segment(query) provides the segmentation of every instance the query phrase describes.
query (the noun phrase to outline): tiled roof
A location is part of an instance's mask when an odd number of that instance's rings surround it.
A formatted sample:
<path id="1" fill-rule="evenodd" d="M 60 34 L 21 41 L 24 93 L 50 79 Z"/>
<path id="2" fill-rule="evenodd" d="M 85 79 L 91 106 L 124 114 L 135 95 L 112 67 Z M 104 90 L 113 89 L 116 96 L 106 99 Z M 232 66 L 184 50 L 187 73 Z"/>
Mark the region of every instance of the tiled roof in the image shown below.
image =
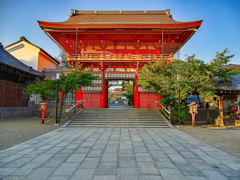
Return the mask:
<path id="1" fill-rule="evenodd" d="M 240 91 L 240 74 L 236 74 L 238 75 L 233 75 L 230 77 L 234 78 L 232 80 L 223 82 L 220 78 L 215 78 L 216 83 L 217 81 L 216 89 L 219 90 L 234 91 Z"/>
<path id="2" fill-rule="evenodd" d="M 240 70 L 240 65 L 236 64 L 231 64 L 223 66 L 222 65 L 221 69 L 233 69 L 231 68 L 236 69 Z"/>
<path id="3" fill-rule="evenodd" d="M 67 75 L 69 73 L 73 71 L 69 69 L 47 69 L 43 68 L 43 71 L 45 76 L 44 80 L 56 80 L 56 73 Z"/>
<path id="4" fill-rule="evenodd" d="M 76 10 L 72 9 L 71 14 L 68 20 L 63 22 L 56 22 L 56 24 L 64 24 L 68 25 L 79 24 L 182 24 L 185 22 L 178 22 L 172 19 L 172 17 L 169 9 L 165 10 L 153 11 L 88 11 Z"/>
<path id="5" fill-rule="evenodd" d="M 42 72 L 35 71 L 35 70 L 28 66 L 23 63 L 9 53 L 5 50 L 4 49 L 2 45 L 0 43 L 0 64 L 1 64 L 5 66 L 7 66 L 14 69 L 25 73 L 28 74 L 36 76 L 42 77 L 44 76 Z"/>

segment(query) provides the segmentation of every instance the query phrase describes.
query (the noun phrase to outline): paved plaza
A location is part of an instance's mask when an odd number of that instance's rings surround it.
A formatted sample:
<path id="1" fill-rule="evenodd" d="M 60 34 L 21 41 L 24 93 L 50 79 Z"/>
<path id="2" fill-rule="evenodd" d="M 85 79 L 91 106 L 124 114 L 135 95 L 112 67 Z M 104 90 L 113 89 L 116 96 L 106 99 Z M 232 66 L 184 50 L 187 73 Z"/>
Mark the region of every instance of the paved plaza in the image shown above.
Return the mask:
<path id="1" fill-rule="evenodd" d="M 138 179 L 149 180 L 168 179 L 172 180 L 177 179 L 219 179 L 240 179 L 240 160 L 202 142 L 194 138 L 175 129 L 165 128 L 98 128 L 94 127 L 78 128 L 72 128 L 68 127 L 58 129 L 51 132 L 5 150 L 0 151 L 0 179 L 21 179 L 38 180 L 48 179 L 52 180 L 73 179 L 79 180 L 82 179 L 107 180 L 133 180 Z"/>

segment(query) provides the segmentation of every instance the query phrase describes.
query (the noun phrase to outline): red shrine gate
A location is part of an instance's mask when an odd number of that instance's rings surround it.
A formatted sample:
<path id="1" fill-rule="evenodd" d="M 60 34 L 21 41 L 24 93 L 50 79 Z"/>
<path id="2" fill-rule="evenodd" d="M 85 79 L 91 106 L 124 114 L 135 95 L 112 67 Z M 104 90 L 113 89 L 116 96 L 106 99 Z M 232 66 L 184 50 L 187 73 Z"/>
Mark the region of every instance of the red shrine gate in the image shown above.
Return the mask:
<path id="1" fill-rule="evenodd" d="M 103 108 L 108 107 L 108 80 L 133 80 L 134 84 L 134 92 L 133 107 L 138 108 L 146 108 L 149 104 L 154 108 L 155 102 L 161 98 L 156 93 L 152 93 L 142 89 L 137 80 L 142 66 L 162 57 L 166 57 L 166 63 L 171 62 L 173 56 L 188 40 L 197 30 L 203 21 L 185 22 L 178 22 L 173 20 L 169 10 L 157 11 L 86 11 L 72 10 L 69 19 L 63 22 L 46 22 L 38 21 L 39 25 L 49 37 L 68 53 L 68 60 L 70 65 L 75 66 L 82 65 L 82 70 L 87 69 L 91 69 L 99 78 L 93 82 L 92 86 L 82 87 L 77 91 L 76 100 L 85 99 L 85 107 L 90 108 Z"/>

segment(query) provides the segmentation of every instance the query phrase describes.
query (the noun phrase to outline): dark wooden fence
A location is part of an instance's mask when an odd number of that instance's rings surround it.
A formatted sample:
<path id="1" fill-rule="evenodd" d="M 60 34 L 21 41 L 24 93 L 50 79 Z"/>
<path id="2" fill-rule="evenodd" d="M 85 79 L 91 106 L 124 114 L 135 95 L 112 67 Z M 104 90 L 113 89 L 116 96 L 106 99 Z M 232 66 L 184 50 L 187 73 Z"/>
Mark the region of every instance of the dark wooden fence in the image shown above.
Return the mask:
<path id="1" fill-rule="evenodd" d="M 0 80 L 0 107 L 27 107 L 28 105 L 28 100 L 24 97 L 23 90 L 26 86 L 26 85 L 16 83 L 8 81 Z"/>

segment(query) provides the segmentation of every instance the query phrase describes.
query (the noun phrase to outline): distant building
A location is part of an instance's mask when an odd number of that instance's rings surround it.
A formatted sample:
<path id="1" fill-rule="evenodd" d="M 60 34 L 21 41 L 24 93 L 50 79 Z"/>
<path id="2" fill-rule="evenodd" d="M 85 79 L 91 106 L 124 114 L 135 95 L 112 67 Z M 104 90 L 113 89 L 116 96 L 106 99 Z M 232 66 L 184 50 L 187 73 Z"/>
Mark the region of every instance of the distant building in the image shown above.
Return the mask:
<path id="1" fill-rule="evenodd" d="M 234 103 L 234 102 L 239 101 L 240 101 L 240 74 L 235 74 L 237 75 L 231 75 L 231 78 L 232 79 L 223 81 L 221 78 L 217 77 L 214 78 L 215 82 L 217 83 L 216 86 L 216 92 L 215 94 L 223 98 L 223 107 L 226 108 Z M 238 64 L 229 64 L 221 67 L 221 69 L 233 69 L 240 70 L 240 65 Z M 215 100 L 215 104 L 217 103 Z"/>
<path id="2" fill-rule="evenodd" d="M 217 95 L 224 98 L 223 99 L 225 102 L 224 107 L 226 108 L 233 103 L 237 101 L 240 101 L 240 74 L 236 74 L 238 75 L 234 75 L 230 76 L 233 78 L 230 80 L 223 81 L 219 78 L 215 78 L 216 84 L 217 82 L 216 89 L 216 95 Z"/>
<path id="3" fill-rule="evenodd" d="M 122 96 L 122 92 L 123 94 L 122 88 L 117 88 L 115 89 L 114 90 L 114 99 L 116 100 L 120 100 Z"/>
<path id="4" fill-rule="evenodd" d="M 22 36 L 19 41 L 13 43 L 5 47 L 5 50 L 15 57 L 23 63 L 33 68 L 33 69 L 38 71 L 41 72 L 43 68 L 50 69 L 56 69 L 60 63 L 45 51 L 39 47 L 33 44 L 29 41 L 23 36 Z"/>
<path id="5" fill-rule="evenodd" d="M 227 64 L 229 65 L 225 65 L 220 68 L 222 69 L 235 69 L 240 70 L 240 64 Z"/>

